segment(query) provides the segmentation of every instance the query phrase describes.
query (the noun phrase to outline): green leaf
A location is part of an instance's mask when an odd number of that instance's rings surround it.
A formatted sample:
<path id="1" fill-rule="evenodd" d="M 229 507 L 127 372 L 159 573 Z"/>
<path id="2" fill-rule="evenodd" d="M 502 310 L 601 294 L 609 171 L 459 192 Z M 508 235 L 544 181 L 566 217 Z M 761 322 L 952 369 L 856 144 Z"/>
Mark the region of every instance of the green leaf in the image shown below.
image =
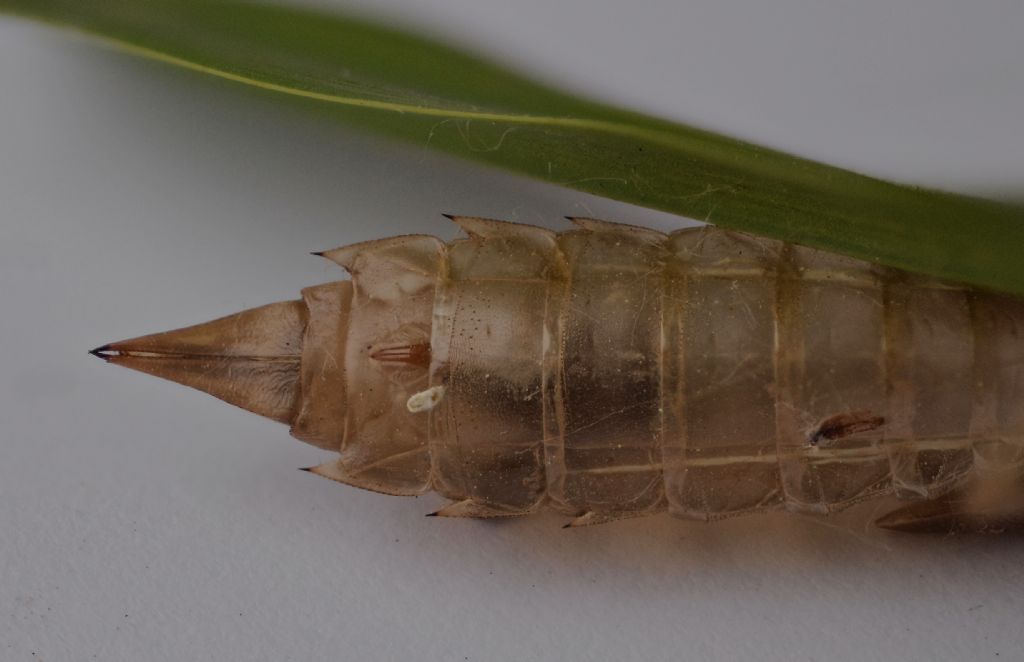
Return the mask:
<path id="1" fill-rule="evenodd" d="M 0 9 L 79 29 L 131 53 L 318 105 L 343 120 L 399 138 L 587 192 L 930 275 L 1024 295 L 1024 207 L 890 183 L 698 129 L 574 97 L 438 43 L 361 20 L 314 11 L 252 3 L 205 0 L 0 0 Z"/>

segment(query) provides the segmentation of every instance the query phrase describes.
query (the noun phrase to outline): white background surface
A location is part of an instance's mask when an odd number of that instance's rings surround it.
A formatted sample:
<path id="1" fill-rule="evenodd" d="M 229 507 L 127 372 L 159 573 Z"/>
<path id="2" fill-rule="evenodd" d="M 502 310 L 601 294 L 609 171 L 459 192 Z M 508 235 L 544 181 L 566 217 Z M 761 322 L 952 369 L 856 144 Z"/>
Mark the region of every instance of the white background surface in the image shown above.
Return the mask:
<path id="1" fill-rule="evenodd" d="M 1024 658 L 1024 543 L 1019 535 L 984 540 L 900 538 L 879 542 L 817 524 L 772 517 L 701 526 L 659 518 L 566 532 L 553 516 L 496 524 L 426 519 L 436 498 L 400 499 L 363 492 L 295 471 L 327 456 L 288 437 L 285 428 L 170 383 L 105 366 L 85 353 L 103 342 L 192 323 L 270 301 L 294 298 L 302 286 L 341 276 L 306 252 L 409 230 L 455 236 L 438 212 L 481 214 L 557 226 L 560 215 L 579 212 L 672 228 L 678 219 L 558 189 L 348 131 L 230 85 L 105 51 L 47 29 L 0 18 L 0 584 L 0 660 L 545 660 L 976 660 Z M 362 4 L 504 57 L 553 81 L 602 97 L 875 174 L 978 193 L 1024 190 L 1024 4 L 1013 2 L 797 2 L 618 3 L 441 1 L 413 8 L 410 0 Z"/>

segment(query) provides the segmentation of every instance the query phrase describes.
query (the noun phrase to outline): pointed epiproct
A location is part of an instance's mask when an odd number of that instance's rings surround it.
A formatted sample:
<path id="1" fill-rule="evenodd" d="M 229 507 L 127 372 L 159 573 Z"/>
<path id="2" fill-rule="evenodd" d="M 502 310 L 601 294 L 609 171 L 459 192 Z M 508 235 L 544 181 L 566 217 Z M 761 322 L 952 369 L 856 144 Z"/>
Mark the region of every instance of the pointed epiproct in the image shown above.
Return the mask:
<path id="1" fill-rule="evenodd" d="M 260 307 L 194 326 L 103 345 L 89 352 L 108 362 L 192 387 L 254 413 L 286 423 L 291 421 L 298 407 L 300 362 L 306 318 L 305 306 L 299 301 L 289 301 Z"/>

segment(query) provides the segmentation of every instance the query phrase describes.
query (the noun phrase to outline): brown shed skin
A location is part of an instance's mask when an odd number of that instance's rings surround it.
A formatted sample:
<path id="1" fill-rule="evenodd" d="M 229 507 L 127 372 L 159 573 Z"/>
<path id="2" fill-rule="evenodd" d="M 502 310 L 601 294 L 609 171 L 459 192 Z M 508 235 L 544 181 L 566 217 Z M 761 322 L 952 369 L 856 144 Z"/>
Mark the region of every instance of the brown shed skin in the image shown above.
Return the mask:
<path id="1" fill-rule="evenodd" d="M 389 494 L 410 495 L 435 490 L 453 501 L 437 515 L 479 517 L 524 515 L 548 506 L 573 517 L 574 526 L 665 512 L 684 518 L 710 520 L 779 509 L 825 515 L 871 499 L 887 507 L 877 525 L 908 531 L 994 531 L 1024 523 L 1024 302 L 789 244 L 704 226 L 664 235 L 649 229 L 577 218 L 575 229 L 557 234 L 537 227 L 457 216 L 467 237 L 446 245 L 434 237 L 411 235 L 348 246 L 321 254 L 347 269 L 353 279 L 305 289 L 301 300 L 265 306 L 196 326 L 107 345 L 93 352 L 111 362 L 192 386 L 253 412 L 290 424 L 293 436 L 341 454 L 338 460 L 310 470 L 343 483 Z"/>

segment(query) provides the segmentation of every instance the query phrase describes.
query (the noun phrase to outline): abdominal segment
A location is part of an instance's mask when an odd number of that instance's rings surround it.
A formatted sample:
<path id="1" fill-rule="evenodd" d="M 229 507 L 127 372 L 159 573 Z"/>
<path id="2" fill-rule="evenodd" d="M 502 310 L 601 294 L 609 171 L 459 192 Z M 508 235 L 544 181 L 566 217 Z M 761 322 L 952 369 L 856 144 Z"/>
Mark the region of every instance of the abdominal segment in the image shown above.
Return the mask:
<path id="1" fill-rule="evenodd" d="M 828 515 L 869 499 L 897 503 L 877 523 L 901 530 L 998 529 L 1024 521 L 1024 302 L 785 243 L 707 227 L 665 233 L 588 219 L 575 219 L 576 228 L 559 234 L 531 226 L 457 217 L 466 237 L 446 244 L 426 235 L 383 239 L 323 253 L 349 270 L 353 280 L 306 289 L 295 319 L 304 321 L 301 353 L 287 412 L 273 411 L 299 438 L 340 452 L 340 457 L 311 470 L 341 482 L 391 494 L 415 494 L 434 489 L 452 501 L 437 515 L 479 517 L 516 516 L 554 507 L 580 525 L 664 512 L 687 519 L 712 520 L 774 510 Z"/>
<path id="2" fill-rule="evenodd" d="M 432 337 L 431 384 L 446 387 L 445 399 L 428 413 L 434 487 L 462 505 L 451 514 L 526 514 L 545 504 L 577 517 L 581 524 L 667 511 L 681 517 L 708 520 L 777 509 L 825 515 L 878 496 L 927 501 L 995 481 L 997 473 L 1024 476 L 1023 371 L 1024 306 L 1017 301 L 898 273 L 859 261 L 710 227 L 669 234 L 582 219 L 575 230 L 555 235 L 542 230 L 473 219 L 457 219 L 471 236 L 449 246 L 449 267 L 438 288 Z M 980 375 L 979 361 L 991 371 Z"/>

